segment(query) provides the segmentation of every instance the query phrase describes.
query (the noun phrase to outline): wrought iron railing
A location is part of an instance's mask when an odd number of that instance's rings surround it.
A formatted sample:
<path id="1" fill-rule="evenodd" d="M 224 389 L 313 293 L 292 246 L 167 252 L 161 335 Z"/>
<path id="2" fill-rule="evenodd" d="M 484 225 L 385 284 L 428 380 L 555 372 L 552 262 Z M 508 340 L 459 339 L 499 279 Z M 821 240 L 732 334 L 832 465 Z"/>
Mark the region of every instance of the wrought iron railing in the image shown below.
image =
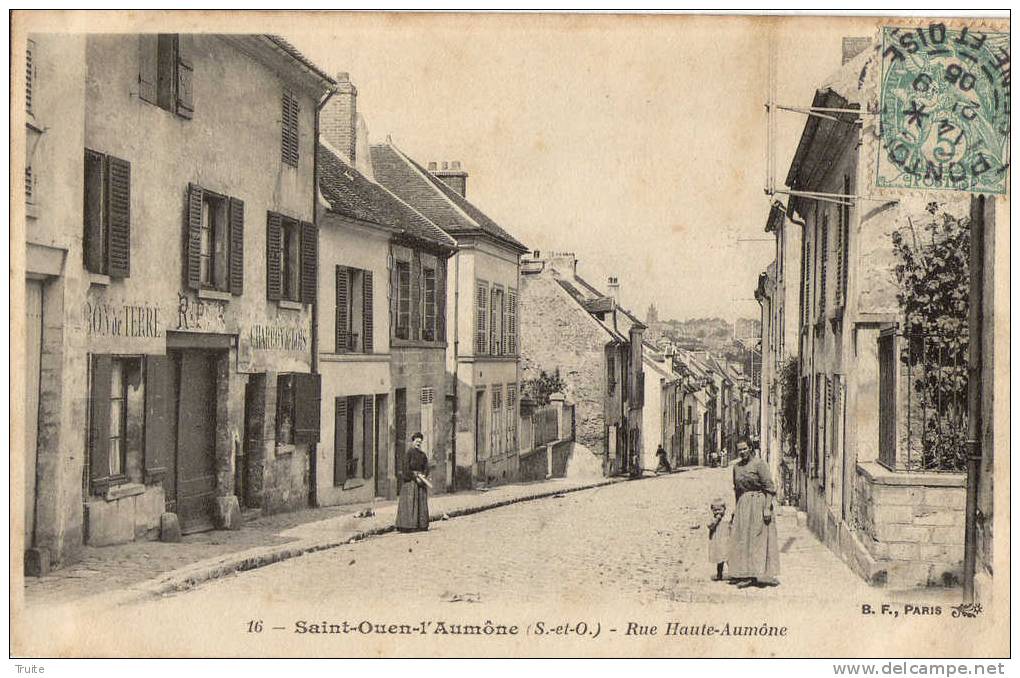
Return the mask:
<path id="1" fill-rule="evenodd" d="M 908 332 L 890 328 L 881 332 L 878 341 L 879 373 L 879 461 L 889 469 L 907 471 L 940 471 L 959 472 L 965 468 L 968 419 L 967 382 L 967 335 Z"/>

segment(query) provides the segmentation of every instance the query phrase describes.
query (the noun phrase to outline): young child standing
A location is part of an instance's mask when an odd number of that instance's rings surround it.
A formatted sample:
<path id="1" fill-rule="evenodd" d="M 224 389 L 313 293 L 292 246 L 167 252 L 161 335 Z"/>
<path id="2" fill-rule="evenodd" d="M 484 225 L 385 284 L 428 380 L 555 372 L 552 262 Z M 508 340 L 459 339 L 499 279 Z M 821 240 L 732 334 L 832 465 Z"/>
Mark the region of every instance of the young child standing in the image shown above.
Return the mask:
<path id="1" fill-rule="evenodd" d="M 726 505 L 724 499 L 716 498 L 711 505 L 712 519 L 709 525 L 709 560 L 716 565 L 715 581 L 721 581 L 723 577 L 724 566 L 728 557 L 729 539 L 729 523 L 724 522 L 726 511 Z"/>

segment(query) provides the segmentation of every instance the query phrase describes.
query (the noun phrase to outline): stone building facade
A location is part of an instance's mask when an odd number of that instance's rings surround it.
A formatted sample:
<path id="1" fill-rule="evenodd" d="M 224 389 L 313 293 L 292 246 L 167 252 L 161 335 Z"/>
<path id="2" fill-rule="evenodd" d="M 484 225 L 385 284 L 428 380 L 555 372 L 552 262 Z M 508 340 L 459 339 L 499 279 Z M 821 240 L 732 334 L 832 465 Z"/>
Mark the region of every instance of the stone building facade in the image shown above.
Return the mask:
<path id="1" fill-rule="evenodd" d="M 445 303 L 447 333 L 446 369 L 452 386 L 445 392 L 450 399 L 452 436 L 450 443 L 449 469 L 458 488 L 511 482 L 518 479 L 520 414 L 519 325 L 520 256 L 528 249 L 466 198 L 468 173 L 457 162 L 429 163 L 428 170 L 390 143 L 372 146 L 376 175 L 384 186 L 434 223 L 439 224 L 456 242 L 457 252 L 450 261 Z"/>
<path id="2" fill-rule="evenodd" d="M 50 438 L 35 441 L 47 461 L 36 460 L 34 545 L 59 564 L 81 543 L 102 545 L 158 535 L 163 513 L 176 514 L 184 531 L 236 525 L 241 507 L 277 512 L 309 504 L 310 451 L 318 441 L 317 380 L 311 373 L 311 326 L 318 247 L 314 218 L 313 145 L 316 104 L 332 81 L 282 39 L 259 35 L 124 34 L 42 38 L 36 43 L 40 98 L 32 104 L 55 125 L 41 134 L 32 168 L 51 179 L 38 185 L 39 228 L 30 222 L 28 241 L 45 247 L 42 266 L 62 262 L 41 283 L 43 299 L 62 285 L 62 309 L 43 307 L 41 344 L 52 347 L 62 394 L 46 390 L 57 373 L 40 380 L 40 431 Z M 58 316 L 62 321 L 61 337 L 45 330 Z"/>
<path id="3" fill-rule="evenodd" d="M 638 459 L 642 446 L 642 415 L 644 395 L 643 344 L 644 325 L 616 304 L 615 299 L 600 292 L 576 274 L 577 261 L 572 253 L 554 253 L 545 257 L 536 252 L 523 260 L 521 282 L 521 357 L 524 380 L 558 373 L 565 384 L 565 395 L 576 407 L 576 442 L 588 451 L 577 453 L 593 455 L 606 475 L 636 472 L 640 467 Z"/>
<path id="4" fill-rule="evenodd" d="M 809 116 L 786 181 L 794 191 L 812 191 L 847 198 L 792 196 L 787 212 L 794 222 L 802 222 L 799 337 L 799 500 L 811 528 L 868 581 L 896 586 L 935 585 L 959 581 L 963 554 L 964 474 L 908 470 L 880 456 L 883 432 L 901 411 L 882 402 L 884 385 L 899 364 L 897 358 L 888 363 L 885 377 L 878 342 L 904 328 L 894 272 L 897 261 L 890 233 L 926 217 L 931 198 L 923 196 L 886 200 L 868 196 L 862 141 L 877 135 L 873 117 L 858 118 L 854 112 L 839 112 L 826 119 Z M 880 57 L 873 46 L 848 63 L 817 91 L 811 106 L 845 110 L 868 107 L 867 86 L 858 75 L 875 72 Z M 940 194 L 938 201 L 947 214 L 966 215 L 967 201 Z"/>

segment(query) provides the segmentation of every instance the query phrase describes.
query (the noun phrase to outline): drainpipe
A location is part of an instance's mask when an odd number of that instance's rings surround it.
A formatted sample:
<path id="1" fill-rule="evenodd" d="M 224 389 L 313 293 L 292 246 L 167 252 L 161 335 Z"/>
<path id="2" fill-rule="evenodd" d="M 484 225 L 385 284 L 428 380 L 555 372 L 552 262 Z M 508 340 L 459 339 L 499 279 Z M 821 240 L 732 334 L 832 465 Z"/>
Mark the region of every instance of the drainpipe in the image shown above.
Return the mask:
<path id="1" fill-rule="evenodd" d="M 986 200 L 985 196 L 973 196 L 971 200 L 970 265 L 968 401 L 967 464 L 963 595 L 964 603 L 974 603 L 974 581 L 976 572 L 978 507 L 977 496 L 982 457 L 982 360 L 984 281 L 984 260 Z"/>
<path id="2" fill-rule="evenodd" d="M 453 396 L 452 401 L 453 405 L 452 420 L 451 446 L 452 473 L 448 485 L 448 492 L 456 493 L 457 457 L 457 441 L 459 398 L 459 364 L 458 360 L 459 352 L 459 256 L 454 254 L 454 311 L 453 334 Z"/>
<path id="3" fill-rule="evenodd" d="M 314 114 L 313 154 L 312 209 L 313 222 L 318 229 L 319 222 L 318 215 L 319 210 L 318 195 L 318 168 L 317 155 L 320 131 L 320 112 L 335 94 L 335 88 L 331 86 L 321 101 L 317 104 Z M 312 305 L 311 336 L 311 374 L 319 374 L 318 352 L 319 348 L 318 325 L 318 316 L 319 312 L 318 295 L 316 294 L 315 301 Z M 309 487 L 309 506 L 318 506 L 317 495 L 317 443 L 310 444 L 309 463 L 310 482 Z M 321 403 L 320 405 L 320 421 L 321 419 Z"/>

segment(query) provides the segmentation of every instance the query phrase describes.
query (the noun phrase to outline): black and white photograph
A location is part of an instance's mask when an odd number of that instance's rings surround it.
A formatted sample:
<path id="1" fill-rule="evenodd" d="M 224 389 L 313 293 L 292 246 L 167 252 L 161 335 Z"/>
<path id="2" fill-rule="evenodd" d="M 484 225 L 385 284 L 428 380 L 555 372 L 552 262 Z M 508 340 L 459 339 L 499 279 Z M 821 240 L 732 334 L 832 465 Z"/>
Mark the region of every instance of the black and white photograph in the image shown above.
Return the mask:
<path id="1" fill-rule="evenodd" d="M 110 10 L 10 11 L 11 657 L 29 672 L 33 658 L 826 658 L 835 674 L 872 668 L 911 673 L 907 660 L 959 658 L 992 675 L 1010 653 L 1009 470 L 1010 14 L 685 13 Z"/>

